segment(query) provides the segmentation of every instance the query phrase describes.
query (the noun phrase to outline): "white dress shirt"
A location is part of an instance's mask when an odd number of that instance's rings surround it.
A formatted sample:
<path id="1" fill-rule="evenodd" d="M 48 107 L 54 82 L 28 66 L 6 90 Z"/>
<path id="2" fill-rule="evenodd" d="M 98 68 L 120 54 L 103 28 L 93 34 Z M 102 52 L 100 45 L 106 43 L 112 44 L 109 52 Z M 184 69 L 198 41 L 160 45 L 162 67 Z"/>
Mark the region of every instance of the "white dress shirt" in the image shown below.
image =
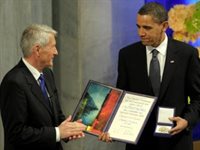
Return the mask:
<path id="1" fill-rule="evenodd" d="M 160 66 L 160 70 L 161 80 L 162 82 L 162 80 L 164 69 L 166 58 L 167 48 L 168 38 L 166 34 L 165 33 L 165 38 L 164 40 L 158 47 L 146 46 L 146 50 L 147 62 L 147 71 L 149 76 L 150 62 L 152 58 L 152 53 L 150 52 L 154 49 L 155 49 L 159 52 L 157 56 L 159 61 Z"/>

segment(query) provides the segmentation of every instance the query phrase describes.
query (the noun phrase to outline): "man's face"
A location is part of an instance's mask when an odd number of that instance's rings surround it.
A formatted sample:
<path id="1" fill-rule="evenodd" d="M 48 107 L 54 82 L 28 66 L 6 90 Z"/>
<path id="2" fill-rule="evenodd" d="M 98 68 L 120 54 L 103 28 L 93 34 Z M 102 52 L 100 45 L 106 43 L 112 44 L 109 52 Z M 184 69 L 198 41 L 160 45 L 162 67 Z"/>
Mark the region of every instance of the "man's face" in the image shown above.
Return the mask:
<path id="1" fill-rule="evenodd" d="M 43 68 L 48 67 L 52 67 L 53 65 L 53 60 L 55 55 L 58 55 L 58 52 L 56 46 L 56 41 L 54 35 L 50 34 L 49 39 L 49 41 L 46 46 L 42 47 L 40 47 L 39 56 L 40 66 Z"/>
<path id="2" fill-rule="evenodd" d="M 137 18 L 138 35 L 140 36 L 142 44 L 146 46 L 151 46 L 156 47 L 160 45 L 160 44 L 164 39 L 164 34 L 167 28 L 167 22 L 159 23 L 158 23 L 154 20 L 152 16 L 148 15 L 139 15 L 138 13 Z"/>

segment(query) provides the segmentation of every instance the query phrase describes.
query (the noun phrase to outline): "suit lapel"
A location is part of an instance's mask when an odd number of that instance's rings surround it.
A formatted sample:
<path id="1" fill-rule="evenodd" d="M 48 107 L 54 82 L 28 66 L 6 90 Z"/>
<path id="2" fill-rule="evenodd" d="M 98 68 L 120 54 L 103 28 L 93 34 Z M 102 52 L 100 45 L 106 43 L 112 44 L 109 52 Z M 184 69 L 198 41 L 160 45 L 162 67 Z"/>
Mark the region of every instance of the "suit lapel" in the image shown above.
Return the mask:
<path id="1" fill-rule="evenodd" d="M 47 90 L 49 95 L 51 107 L 52 107 L 53 104 L 51 98 L 53 97 L 53 93 L 54 94 L 50 85 L 50 83 L 46 75 L 44 74 L 46 80 L 45 81 Z"/>
<path id="2" fill-rule="evenodd" d="M 53 118 L 56 125 L 59 125 L 59 123 L 57 115 L 56 102 L 55 103 L 56 99 L 56 92 L 51 88 L 51 84 L 49 84 L 53 81 L 50 81 L 50 80 L 46 74 L 44 74 L 46 80 L 44 81 L 46 81 L 46 85 L 49 95 L 50 102 L 51 106 L 51 111 L 54 117 Z"/>
<path id="3" fill-rule="evenodd" d="M 138 92 L 151 95 L 153 94 L 151 83 L 149 78 L 147 66 L 147 62 L 146 47 L 144 45 L 140 44 L 138 48 L 138 50 L 136 54 L 133 55 L 137 56 L 133 59 L 135 59 L 137 63 L 132 63 L 135 65 L 137 65 L 137 69 L 138 74 L 137 78 L 139 82 L 138 84 L 142 84 L 142 90 L 141 88 Z M 136 70 L 132 70 L 135 71 L 136 71 Z"/>
<path id="4" fill-rule="evenodd" d="M 129 56 L 131 61 L 127 64 L 131 67 L 131 71 L 133 74 L 134 78 L 133 78 L 134 80 L 130 82 L 134 82 L 133 83 L 131 91 L 132 89 L 135 92 L 152 95 L 153 93 L 150 80 L 149 79 L 147 67 L 147 63 L 146 48 L 142 43 L 138 43 L 138 45 L 137 46 L 130 49 L 130 51 L 133 53 L 129 54 Z"/>
<path id="5" fill-rule="evenodd" d="M 143 50 L 143 57 L 140 57 L 145 59 L 141 61 L 142 66 L 142 70 L 144 70 L 143 76 L 144 74 L 143 78 L 145 84 L 146 83 L 145 87 L 149 87 L 146 89 L 148 89 L 147 93 L 151 95 L 153 92 L 151 82 L 149 78 L 147 64 L 146 48 L 146 47 L 144 47 Z"/>
<path id="6" fill-rule="evenodd" d="M 174 49 L 173 45 L 171 40 L 169 38 L 167 50 L 167 54 L 165 64 L 163 75 L 163 78 L 161 83 L 160 92 L 159 99 L 161 99 L 162 100 L 166 90 L 168 87 L 171 79 L 174 73 L 177 66 L 179 59 L 178 61 L 177 49 Z"/>
<path id="7" fill-rule="evenodd" d="M 29 80 L 27 80 L 30 86 L 30 88 L 32 92 L 42 104 L 45 108 L 46 110 L 47 108 L 47 110 L 51 115 L 51 110 L 50 109 L 46 104 L 44 101 L 44 98 L 40 88 L 38 84 L 35 80 L 34 78 L 33 80 L 30 78 L 28 78 L 30 76 L 27 76 L 27 78 Z"/>
<path id="8" fill-rule="evenodd" d="M 51 110 L 49 108 L 45 103 L 43 99 L 44 98 L 41 90 L 37 82 L 33 76 L 25 65 L 22 60 L 21 60 L 19 64 L 18 65 L 18 66 L 23 68 L 23 71 L 25 75 L 27 82 L 29 86 L 30 90 L 36 98 L 36 100 L 39 100 L 40 102 L 51 115 Z"/>

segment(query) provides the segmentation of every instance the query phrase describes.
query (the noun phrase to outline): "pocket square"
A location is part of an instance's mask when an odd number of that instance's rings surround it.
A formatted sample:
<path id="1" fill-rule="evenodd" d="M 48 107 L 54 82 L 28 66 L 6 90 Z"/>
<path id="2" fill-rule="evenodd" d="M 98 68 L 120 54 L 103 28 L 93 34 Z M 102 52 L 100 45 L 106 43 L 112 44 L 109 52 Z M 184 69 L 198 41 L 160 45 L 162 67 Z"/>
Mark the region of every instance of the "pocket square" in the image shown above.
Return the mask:
<path id="1" fill-rule="evenodd" d="M 173 60 L 170 61 L 171 65 L 172 64 L 176 62 Z"/>

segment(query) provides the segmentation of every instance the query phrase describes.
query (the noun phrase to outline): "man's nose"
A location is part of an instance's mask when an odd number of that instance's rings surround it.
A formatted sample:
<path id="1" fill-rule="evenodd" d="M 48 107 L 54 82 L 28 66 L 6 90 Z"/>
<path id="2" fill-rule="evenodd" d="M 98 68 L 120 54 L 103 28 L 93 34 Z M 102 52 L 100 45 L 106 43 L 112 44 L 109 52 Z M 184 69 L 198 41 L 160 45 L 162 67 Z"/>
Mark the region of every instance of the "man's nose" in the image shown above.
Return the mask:
<path id="1" fill-rule="evenodd" d="M 145 34 L 145 32 L 143 28 L 139 28 L 138 31 L 139 36 L 144 36 Z"/>
<path id="2" fill-rule="evenodd" d="M 54 53 L 54 55 L 58 55 L 58 52 L 57 48 L 55 48 Z"/>

